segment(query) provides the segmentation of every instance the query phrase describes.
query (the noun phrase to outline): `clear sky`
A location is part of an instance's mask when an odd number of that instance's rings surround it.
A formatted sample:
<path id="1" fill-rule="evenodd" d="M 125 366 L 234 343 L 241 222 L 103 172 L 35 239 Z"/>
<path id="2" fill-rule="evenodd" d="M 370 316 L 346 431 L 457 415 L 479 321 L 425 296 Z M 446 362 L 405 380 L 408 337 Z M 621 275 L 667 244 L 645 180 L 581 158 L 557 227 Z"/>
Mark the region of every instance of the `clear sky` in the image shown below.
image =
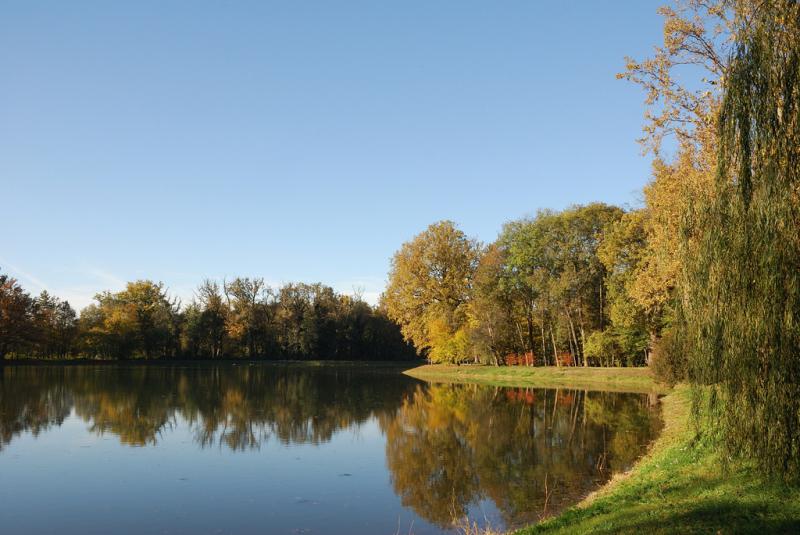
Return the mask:
<path id="1" fill-rule="evenodd" d="M 615 79 L 627 55 L 645 57 L 662 36 L 656 1 L 634 0 L 608 2 L 466 1 L 154 1 L 116 2 L 3 0 L 0 9 L 0 266 L 35 293 L 44 288 L 84 307 L 100 289 L 120 290 L 126 280 L 148 278 L 161 281 L 186 300 L 203 277 L 261 276 L 273 284 L 291 281 L 324 282 L 345 293 L 359 286 L 372 301 L 383 289 L 390 258 L 399 245 L 438 219 L 454 219 L 467 234 L 491 242 L 505 221 L 551 208 L 596 201 L 636 206 L 651 167 L 636 142 L 643 120 L 643 93 L 633 85 Z"/>

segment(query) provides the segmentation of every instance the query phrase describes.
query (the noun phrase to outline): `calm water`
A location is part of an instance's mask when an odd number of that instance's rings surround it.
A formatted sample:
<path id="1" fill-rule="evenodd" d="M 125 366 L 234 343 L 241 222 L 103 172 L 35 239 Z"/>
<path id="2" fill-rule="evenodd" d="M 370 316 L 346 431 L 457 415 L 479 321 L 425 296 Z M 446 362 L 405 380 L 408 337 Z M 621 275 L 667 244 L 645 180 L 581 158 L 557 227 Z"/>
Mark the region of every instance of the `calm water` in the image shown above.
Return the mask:
<path id="1" fill-rule="evenodd" d="M 452 518 L 465 516 L 498 527 L 521 525 L 569 505 L 634 461 L 660 429 L 659 410 L 648 395 L 556 390 L 501 388 L 466 385 L 427 384 L 402 375 L 398 369 L 229 364 L 225 365 L 0 367 L 0 531 L 6 533 L 108 534 L 215 533 L 292 534 L 426 534 L 447 532 Z"/>

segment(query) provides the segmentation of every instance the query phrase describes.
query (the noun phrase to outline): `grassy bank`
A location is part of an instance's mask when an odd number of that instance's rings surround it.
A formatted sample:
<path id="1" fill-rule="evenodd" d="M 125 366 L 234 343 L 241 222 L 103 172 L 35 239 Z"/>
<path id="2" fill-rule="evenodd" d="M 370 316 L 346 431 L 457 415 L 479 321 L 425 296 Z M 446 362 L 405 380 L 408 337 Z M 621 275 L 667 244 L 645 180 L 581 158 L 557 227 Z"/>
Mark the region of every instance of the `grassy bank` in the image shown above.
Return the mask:
<path id="1" fill-rule="evenodd" d="M 698 440 L 691 422 L 689 388 L 684 386 L 669 390 L 655 383 L 646 369 L 608 369 L 498 368 L 481 366 L 434 366 L 426 365 L 404 372 L 418 378 L 437 381 L 454 381 L 513 386 L 572 386 L 578 388 L 669 393 L 661 399 L 665 426 L 661 435 L 651 446 L 649 452 L 630 472 L 616 476 L 612 481 L 577 505 L 544 522 L 518 531 L 514 535 L 597 533 L 648 533 L 800 533 L 800 489 L 767 479 L 750 464 L 734 462 L 725 470 L 712 444 Z"/>
<path id="2" fill-rule="evenodd" d="M 592 390 L 651 393 L 666 393 L 670 390 L 664 385 L 657 383 L 648 369 L 642 368 L 525 367 L 464 365 L 460 366 L 450 365 L 424 365 L 405 371 L 408 375 L 429 381 L 466 382 L 504 386 L 559 387 L 569 387 Z"/>
<path id="3" fill-rule="evenodd" d="M 690 420 L 688 387 L 679 387 L 663 399 L 664 431 L 652 446 L 650 452 L 627 474 L 619 476 L 605 487 L 576 506 L 545 522 L 519 531 L 516 535 L 596 533 L 800 533 L 800 490 L 766 479 L 750 465 L 739 463 L 730 465 L 727 471 L 722 471 L 720 459 L 711 445 L 696 441 Z"/>

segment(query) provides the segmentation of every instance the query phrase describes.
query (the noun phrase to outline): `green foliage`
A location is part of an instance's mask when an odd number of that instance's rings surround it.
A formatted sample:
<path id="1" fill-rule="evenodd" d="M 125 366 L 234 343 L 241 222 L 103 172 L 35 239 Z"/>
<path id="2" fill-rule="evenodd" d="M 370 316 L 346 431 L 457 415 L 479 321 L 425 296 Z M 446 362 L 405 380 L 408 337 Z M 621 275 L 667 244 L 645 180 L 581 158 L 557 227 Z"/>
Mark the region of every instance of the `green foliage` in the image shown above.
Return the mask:
<path id="1" fill-rule="evenodd" d="M 649 326 L 656 324 L 630 295 L 630 281 L 634 279 L 645 241 L 640 212 L 624 213 L 621 209 L 600 203 L 574 207 L 560 212 L 540 211 L 535 218 L 507 222 L 497 242 L 481 249 L 448 222 L 435 223 L 395 254 L 384 301 L 391 318 L 399 323 L 407 340 L 434 362 L 481 362 L 499 365 L 518 354 L 533 354 L 532 363 L 559 365 L 570 363 L 589 365 L 644 365 L 650 338 Z"/>
<path id="2" fill-rule="evenodd" d="M 623 357 L 623 351 L 616 337 L 609 329 L 605 331 L 596 331 L 590 334 L 587 338 L 584 350 L 587 357 L 592 358 L 599 362 L 605 366 L 611 366 L 620 364 Z"/>
<path id="3" fill-rule="evenodd" d="M 519 306 L 516 296 L 507 279 L 506 260 L 504 250 L 496 244 L 491 244 L 482 253 L 474 276 L 472 298 L 469 309 L 470 351 L 483 363 L 502 364 L 507 354 L 520 351 L 523 347 L 518 337 L 516 323 Z"/>
<path id="4" fill-rule="evenodd" d="M 724 89 L 725 93 L 719 120 L 719 168 L 713 196 L 697 203 L 698 227 L 704 230 L 695 244 L 685 244 L 688 267 L 682 289 L 683 311 L 691 345 L 690 378 L 701 385 L 712 385 L 712 394 L 702 406 L 705 417 L 711 419 L 727 453 L 754 458 L 767 470 L 793 479 L 800 476 L 800 329 L 797 322 L 800 313 L 800 144 L 800 6 L 797 2 L 765 1 L 741 24 Z"/>
<path id="5" fill-rule="evenodd" d="M 524 335 L 519 335 L 519 348 L 539 354 L 541 358 L 555 364 L 557 354 L 567 351 L 579 361 L 588 364 L 584 356 L 584 342 L 589 332 L 602 328 L 608 321 L 605 307 L 606 271 L 598 256 L 598 250 L 607 226 L 621 217 L 623 212 L 618 208 L 600 203 L 584 206 L 575 206 L 562 212 L 542 211 L 535 218 L 514 221 L 505 225 L 498 242 L 505 256 L 504 281 L 516 306 L 515 323 L 525 325 Z"/>
<path id="6" fill-rule="evenodd" d="M 319 284 L 287 284 L 276 290 L 265 285 L 262 279 L 238 278 L 222 284 L 207 279 L 197 290 L 195 300 L 182 308 L 168 293 L 163 284 L 145 280 L 128 283 L 124 291 L 98 293 L 95 303 L 84 308 L 79 319 L 69 304 L 44 292 L 37 298 L 32 298 L 14 279 L 0 274 L 0 357 L 51 359 L 78 357 L 104 359 L 209 358 L 327 359 L 338 360 L 392 360 L 414 358 L 413 348 L 403 340 L 398 328 L 382 309 L 372 307 L 357 297 L 337 294 L 332 288 Z M 465 345 L 463 332 L 453 341 L 459 348 Z"/>
<path id="7" fill-rule="evenodd" d="M 611 222 L 606 229 L 603 240 L 598 249 L 598 256 L 607 271 L 606 285 L 609 318 L 622 339 L 626 354 L 632 354 L 647 348 L 642 343 L 650 334 L 659 331 L 661 315 L 652 314 L 634 298 L 635 286 L 640 280 L 647 250 L 647 236 L 645 228 L 645 214 L 642 209 L 624 214 L 619 220 Z"/>

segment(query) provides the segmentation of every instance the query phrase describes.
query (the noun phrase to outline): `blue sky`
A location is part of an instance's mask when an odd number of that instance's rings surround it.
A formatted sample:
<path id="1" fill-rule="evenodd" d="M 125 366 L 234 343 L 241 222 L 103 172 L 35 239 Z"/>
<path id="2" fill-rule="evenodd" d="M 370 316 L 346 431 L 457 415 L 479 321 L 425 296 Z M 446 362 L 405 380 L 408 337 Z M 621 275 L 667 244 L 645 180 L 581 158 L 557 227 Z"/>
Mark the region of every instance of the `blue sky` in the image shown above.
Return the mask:
<path id="1" fill-rule="evenodd" d="M 646 57 L 662 36 L 656 1 L 635 0 L 610 2 L 458 1 L 110 2 L 4 1 L 0 7 L 0 206 L 3 227 L 0 266 L 36 293 L 44 287 L 82 308 L 101 289 L 119 290 L 127 279 L 159 279 L 186 301 L 203 277 L 261 276 L 273 284 L 291 281 L 322 281 L 346 293 L 358 287 L 373 301 L 383 288 L 390 258 L 399 245 L 436 220 L 453 219 L 470 235 L 491 242 L 505 221 L 550 208 L 596 201 L 636 206 L 651 169 L 635 140 L 641 133 L 644 95 L 634 86 L 615 79 L 627 55 Z"/>

